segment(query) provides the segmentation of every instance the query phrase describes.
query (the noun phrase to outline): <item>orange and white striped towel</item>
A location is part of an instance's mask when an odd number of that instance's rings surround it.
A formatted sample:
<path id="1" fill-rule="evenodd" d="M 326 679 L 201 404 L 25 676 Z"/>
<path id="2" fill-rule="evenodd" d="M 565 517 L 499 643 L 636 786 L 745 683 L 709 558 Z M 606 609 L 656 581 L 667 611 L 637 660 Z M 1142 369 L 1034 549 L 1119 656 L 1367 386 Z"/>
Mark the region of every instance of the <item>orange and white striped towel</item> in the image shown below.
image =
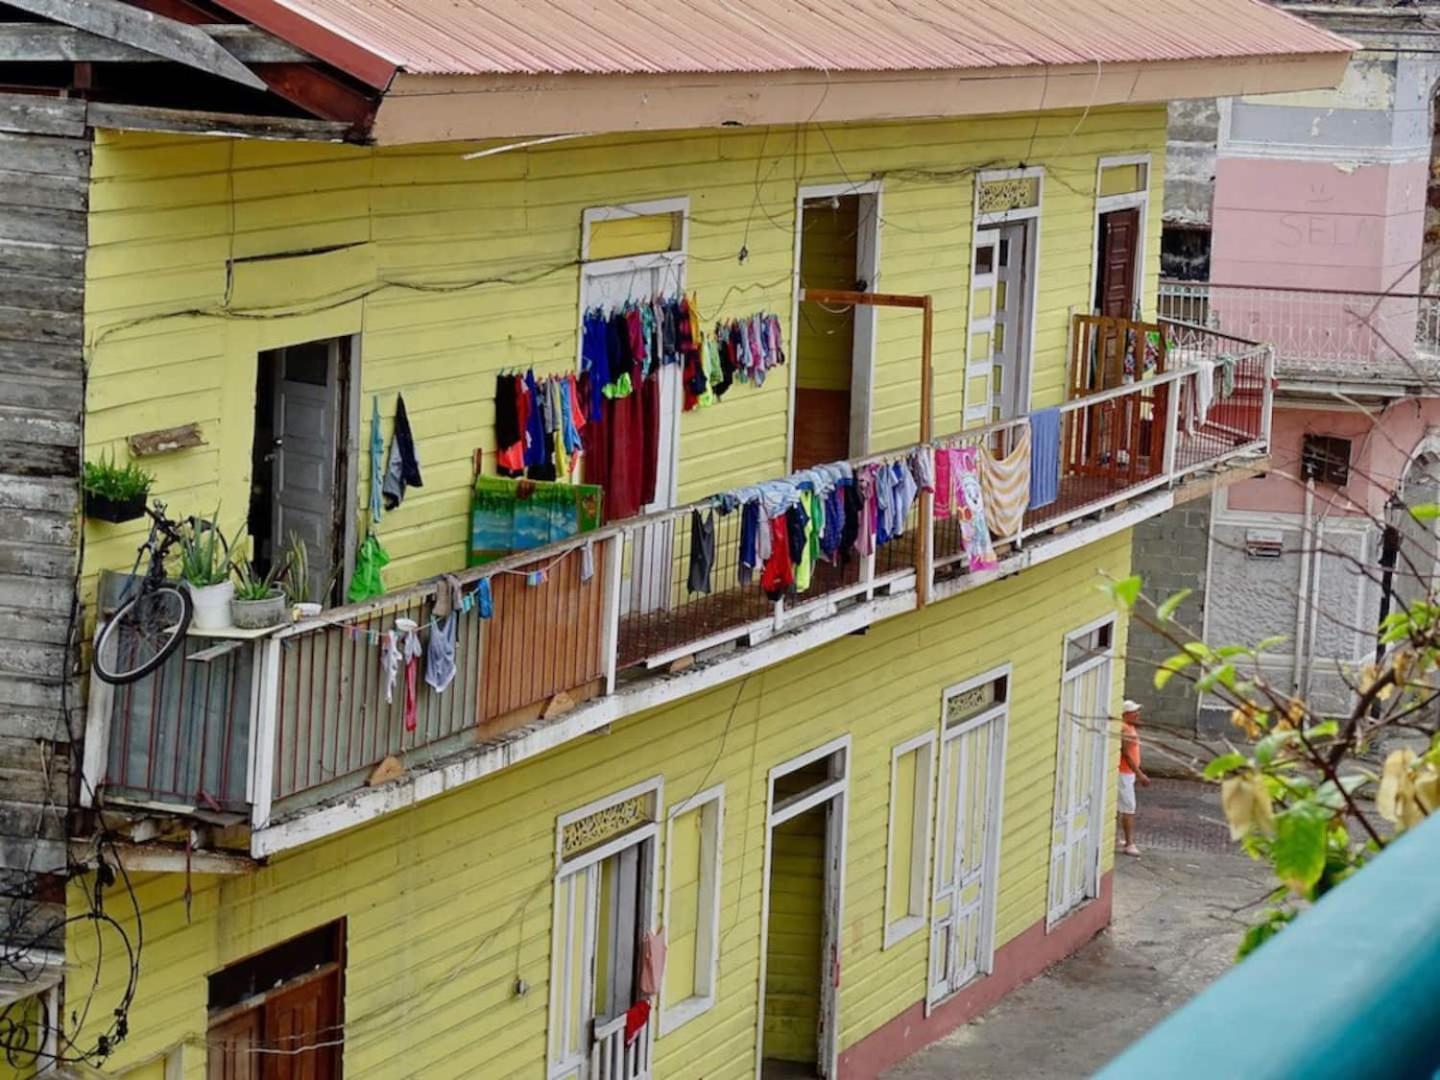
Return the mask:
<path id="1" fill-rule="evenodd" d="M 998 541 L 1015 537 L 1021 532 L 1024 514 L 1029 502 L 1031 443 L 1030 428 L 1028 424 L 1019 428 L 1019 435 L 1014 449 L 1004 459 L 996 460 L 988 446 L 981 447 L 981 470 L 986 519 L 993 538 Z"/>

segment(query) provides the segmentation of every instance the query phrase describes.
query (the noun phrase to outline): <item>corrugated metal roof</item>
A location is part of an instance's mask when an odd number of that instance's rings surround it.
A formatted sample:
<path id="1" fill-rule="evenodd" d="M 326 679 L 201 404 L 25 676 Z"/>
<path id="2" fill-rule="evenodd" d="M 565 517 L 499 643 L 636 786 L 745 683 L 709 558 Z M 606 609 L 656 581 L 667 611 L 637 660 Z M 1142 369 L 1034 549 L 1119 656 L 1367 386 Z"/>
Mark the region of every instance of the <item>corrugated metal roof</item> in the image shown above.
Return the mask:
<path id="1" fill-rule="evenodd" d="M 915 71 L 1230 58 L 1352 51 L 1345 40 L 1255 0 L 518 0 L 272 0 L 277 7 L 413 74 L 652 74 L 808 71 Z M 265 0 L 221 0 L 230 8 L 256 10 Z"/>

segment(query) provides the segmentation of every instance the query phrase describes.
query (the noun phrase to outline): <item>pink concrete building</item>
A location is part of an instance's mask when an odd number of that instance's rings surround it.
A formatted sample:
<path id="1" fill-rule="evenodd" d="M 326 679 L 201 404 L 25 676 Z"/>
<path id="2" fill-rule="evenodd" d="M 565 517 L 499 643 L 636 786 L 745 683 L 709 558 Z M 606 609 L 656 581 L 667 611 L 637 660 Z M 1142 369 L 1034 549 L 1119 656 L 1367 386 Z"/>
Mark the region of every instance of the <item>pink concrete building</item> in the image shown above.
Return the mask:
<path id="1" fill-rule="evenodd" d="M 1217 492 L 1208 511 L 1187 510 L 1137 531 L 1136 564 L 1153 596 L 1190 586 L 1197 594 L 1181 609 L 1188 625 L 1214 643 L 1244 643 L 1284 633 L 1287 642 L 1268 653 L 1263 670 L 1273 681 L 1335 708 L 1346 706 L 1354 671 L 1376 652 L 1376 627 L 1383 605 L 1401 603 L 1430 585 L 1438 560 L 1435 532 L 1406 513 L 1402 503 L 1435 502 L 1440 460 L 1440 297 L 1428 294 L 1426 219 L 1440 50 L 1424 19 L 1437 13 L 1434 5 L 1306 5 L 1286 5 L 1361 44 L 1338 91 L 1230 99 L 1172 111 L 1165 251 L 1170 272 L 1192 278 L 1163 285 L 1160 314 L 1275 344 L 1278 382 L 1270 458 L 1264 474 Z M 1153 664 L 1165 643 L 1133 634 L 1129 687 L 1163 722 L 1206 729 L 1224 721 L 1216 702 L 1200 702 L 1177 687 L 1161 695 L 1153 689 Z"/>

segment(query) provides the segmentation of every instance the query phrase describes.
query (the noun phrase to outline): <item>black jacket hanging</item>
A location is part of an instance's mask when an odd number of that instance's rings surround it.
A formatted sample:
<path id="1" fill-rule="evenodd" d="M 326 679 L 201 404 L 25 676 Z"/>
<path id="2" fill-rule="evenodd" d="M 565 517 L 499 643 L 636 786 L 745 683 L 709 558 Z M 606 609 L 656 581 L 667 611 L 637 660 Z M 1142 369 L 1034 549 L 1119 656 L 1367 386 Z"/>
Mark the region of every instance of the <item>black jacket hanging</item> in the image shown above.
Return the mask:
<path id="1" fill-rule="evenodd" d="M 393 510 L 402 503 L 407 486 L 423 487 L 419 463 L 402 394 L 397 396 L 397 401 L 394 426 L 387 469 L 382 486 L 383 501 L 387 510 Z"/>

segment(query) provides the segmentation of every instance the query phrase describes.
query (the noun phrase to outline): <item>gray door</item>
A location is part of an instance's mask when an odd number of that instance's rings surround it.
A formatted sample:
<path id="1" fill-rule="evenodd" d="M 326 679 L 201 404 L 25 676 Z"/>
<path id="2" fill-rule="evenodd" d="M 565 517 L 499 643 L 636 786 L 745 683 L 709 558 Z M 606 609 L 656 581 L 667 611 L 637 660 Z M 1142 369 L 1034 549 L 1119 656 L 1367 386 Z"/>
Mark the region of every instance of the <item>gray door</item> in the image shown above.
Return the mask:
<path id="1" fill-rule="evenodd" d="M 308 551 L 310 599 L 325 602 L 337 559 L 337 482 L 342 473 L 339 459 L 341 408 L 340 377 L 341 341 L 332 339 L 278 350 L 274 405 L 275 435 L 272 462 L 272 534 L 277 551 L 287 550 L 292 531 L 305 541 Z"/>

